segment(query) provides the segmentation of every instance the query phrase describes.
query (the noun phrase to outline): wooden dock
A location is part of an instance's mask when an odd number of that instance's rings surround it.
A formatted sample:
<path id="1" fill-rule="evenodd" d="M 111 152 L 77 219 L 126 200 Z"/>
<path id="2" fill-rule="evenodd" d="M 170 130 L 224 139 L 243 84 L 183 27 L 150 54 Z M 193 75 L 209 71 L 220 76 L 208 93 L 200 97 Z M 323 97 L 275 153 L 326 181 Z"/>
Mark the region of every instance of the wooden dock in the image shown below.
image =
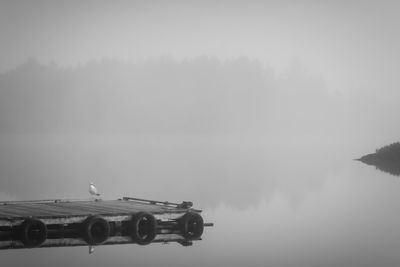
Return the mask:
<path id="1" fill-rule="evenodd" d="M 191 245 L 193 240 L 200 240 L 205 226 L 209 226 L 213 224 L 205 224 L 200 214 L 201 210 L 194 209 L 191 202 L 175 203 L 125 197 L 117 200 L 65 200 L 61 199 L 49 200 L 0 202 L 0 249 L 43 247 L 77 246 L 123 244 L 135 243 L 141 245 L 160 242 L 166 243 L 171 242 L 177 242 L 183 245 Z"/>

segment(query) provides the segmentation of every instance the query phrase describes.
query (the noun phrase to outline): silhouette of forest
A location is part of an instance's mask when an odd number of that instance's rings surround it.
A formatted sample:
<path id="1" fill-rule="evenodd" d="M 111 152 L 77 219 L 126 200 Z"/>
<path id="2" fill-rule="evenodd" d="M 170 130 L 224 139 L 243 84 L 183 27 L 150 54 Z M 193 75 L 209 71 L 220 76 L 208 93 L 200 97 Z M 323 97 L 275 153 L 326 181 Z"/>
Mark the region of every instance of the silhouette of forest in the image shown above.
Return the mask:
<path id="1" fill-rule="evenodd" d="M 0 133 L 155 133 L 159 134 L 190 133 L 269 133 L 273 132 L 320 133 L 330 133 L 338 130 L 339 117 L 344 113 L 343 104 L 338 97 L 332 97 L 318 78 L 307 75 L 301 68 L 292 68 L 283 75 L 277 75 L 269 66 L 261 66 L 259 62 L 243 58 L 227 61 L 205 56 L 183 61 L 178 61 L 171 59 L 152 59 L 135 62 L 122 62 L 108 59 L 90 62 L 73 68 L 63 68 L 54 64 L 44 65 L 32 59 L 13 70 L 0 74 Z"/>
<path id="2" fill-rule="evenodd" d="M 360 158 L 360 161 L 366 164 L 375 166 L 378 169 L 384 172 L 389 173 L 393 175 L 400 176 L 400 142 L 397 142 L 377 149 L 375 153 L 366 155 Z"/>

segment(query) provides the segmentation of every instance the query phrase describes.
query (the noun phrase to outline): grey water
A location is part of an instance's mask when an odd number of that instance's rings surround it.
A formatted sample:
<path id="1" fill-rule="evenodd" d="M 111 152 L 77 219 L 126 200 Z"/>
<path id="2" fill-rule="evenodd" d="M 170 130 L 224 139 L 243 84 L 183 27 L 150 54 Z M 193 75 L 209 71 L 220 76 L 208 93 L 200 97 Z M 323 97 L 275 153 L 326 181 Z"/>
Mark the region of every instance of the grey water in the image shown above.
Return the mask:
<path id="1" fill-rule="evenodd" d="M 88 198 L 87 186 L 90 181 L 94 181 L 105 199 L 114 199 L 124 196 L 129 196 L 172 201 L 191 200 L 197 208 L 203 209 L 203 216 L 206 222 L 215 222 L 215 227 L 205 229 L 202 239 L 191 247 L 183 247 L 178 244 L 167 244 L 98 246 L 90 256 L 85 247 L 11 250 L 0 251 L 0 258 L 3 266 L 21 266 L 27 263 L 31 266 L 254 266 L 397 266 L 400 262 L 400 232 L 399 228 L 400 178 L 378 171 L 374 168 L 352 160 L 368 147 L 331 144 L 325 142 L 269 140 L 244 136 L 168 135 L 2 135 L 0 146 L 1 200 L 47 199 L 52 198 Z"/>

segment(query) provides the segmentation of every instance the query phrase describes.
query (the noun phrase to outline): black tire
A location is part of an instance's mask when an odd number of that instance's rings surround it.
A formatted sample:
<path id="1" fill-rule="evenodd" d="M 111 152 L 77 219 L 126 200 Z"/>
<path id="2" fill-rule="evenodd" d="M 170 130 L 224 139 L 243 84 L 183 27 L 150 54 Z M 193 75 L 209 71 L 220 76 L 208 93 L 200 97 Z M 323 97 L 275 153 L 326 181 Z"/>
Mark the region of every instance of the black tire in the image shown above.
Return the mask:
<path id="1" fill-rule="evenodd" d="M 181 233 L 184 237 L 190 240 L 199 239 L 201 236 L 203 232 L 204 228 L 204 222 L 202 216 L 197 213 L 189 212 L 182 216 L 179 220 L 179 222 Z"/>
<path id="2" fill-rule="evenodd" d="M 145 245 L 149 244 L 155 239 L 156 235 L 156 231 L 157 223 L 155 218 L 152 214 L 145 212 L 140 212 L 138 213 L 133 215 L 131 223 L 131 235 L 135 242 L 140 245 Z"/>
<path id="3" fill-rule="evenodd" d="M 21 240 L 25 247 L 37 247 L 44 243 L 44 242 L 47 238 L 47 232 L 48 234 L 47 226 L 41 220 L 33 218 L 28 218 L 21 224 L 19 229 L 20 237 Z"/>
<path id="4" fill-rule="evenodd" d="M 110 234 L 110 226 L 107 220 L 99 216 L 90 216 L 84 221 L 83 226 L 83 237 L 86 242 L 90 245 L 98 245 L 104 243 L 108 238 Z"/>

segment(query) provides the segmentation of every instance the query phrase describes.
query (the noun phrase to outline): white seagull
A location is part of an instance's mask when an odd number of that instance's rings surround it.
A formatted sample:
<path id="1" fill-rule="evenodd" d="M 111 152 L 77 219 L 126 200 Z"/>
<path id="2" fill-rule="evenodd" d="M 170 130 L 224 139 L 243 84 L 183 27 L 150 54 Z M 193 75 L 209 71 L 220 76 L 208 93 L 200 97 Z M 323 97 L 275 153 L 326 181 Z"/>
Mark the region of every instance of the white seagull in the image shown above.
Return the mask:
<path id="1" fill-rule="evenodd" d="M 92 182 L 90 182 L 89 189 L 89 193 L 93 196 L 100 196 L 100 194 L 99 194 L 97 189 Z"/>

